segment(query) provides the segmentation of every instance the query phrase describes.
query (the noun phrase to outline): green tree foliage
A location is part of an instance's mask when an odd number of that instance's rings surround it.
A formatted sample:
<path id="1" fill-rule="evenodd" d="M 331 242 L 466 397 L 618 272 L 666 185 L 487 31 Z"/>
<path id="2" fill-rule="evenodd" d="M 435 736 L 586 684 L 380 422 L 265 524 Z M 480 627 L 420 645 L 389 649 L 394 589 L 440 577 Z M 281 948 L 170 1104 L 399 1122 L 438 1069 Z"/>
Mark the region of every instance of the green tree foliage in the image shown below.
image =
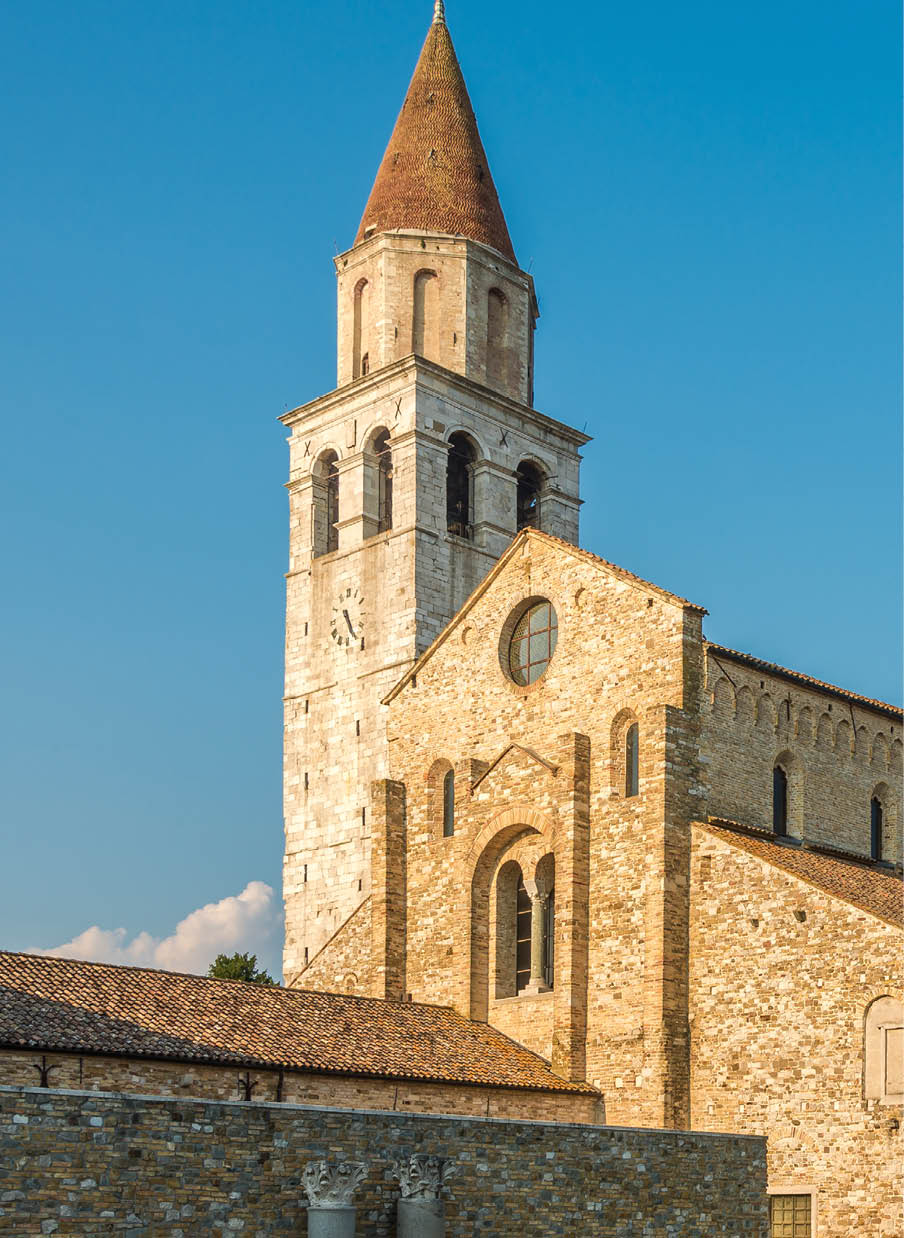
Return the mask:
<path id="1" fill-rule="evenodd" d="M 211 978 L 238 980 L 265 985 L 274 985 L 276 981 L 265 971 L 257 969 L 257 958 L 255 954 L 244 954 L 236 953 L 230 956 L 220 953 L 214 961 L 210 964 L 207 975 Z"/>

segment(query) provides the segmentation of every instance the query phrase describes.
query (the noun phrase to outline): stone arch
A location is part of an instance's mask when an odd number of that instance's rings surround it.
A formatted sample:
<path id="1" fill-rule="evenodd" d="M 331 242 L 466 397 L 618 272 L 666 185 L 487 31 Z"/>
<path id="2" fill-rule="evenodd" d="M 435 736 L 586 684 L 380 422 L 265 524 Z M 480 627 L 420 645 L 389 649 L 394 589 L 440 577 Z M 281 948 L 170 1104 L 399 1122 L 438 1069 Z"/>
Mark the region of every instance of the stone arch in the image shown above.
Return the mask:
<path id="1" fill-rule="evenodd" d="M 450 433 L 447 441 L 449 446 L 446 474 L 446 504 L 447 532 L 472 540 L 477 517 L 475 507 L 475 467 L 480 455 L 480 449 L 473 435 L 463 429 Z"/>
<path id="2" fill-rule="evenodd" d="M 842 719 L 838 724 L 835 734 L 835 749 L 838 754 L 847 756 L 851 756 L 853 751 L 853 735 L 851 725 L 846 719 Z"/>
<path id="3" fill-rule="evenodd" d="M 516 858 L 502 860 L 495 874 L 492 889 L 493 905 L 491 909 L 492 934 L 489 943 L 489 954 L 493 961 L 492 988 L 496 999 L 516 996 L 517 990 L 517 937 L 518 891 L 523 879 L 523 869 Z"/>
<path id="4" fill-rule="evenodd" d="M 809 707 L 805 706 L 798 711 L 795 726 L 795 731 L 798 738 L 803 744 L 810 744 L 813 739 L 813 715 L 812 711 Z"/>
<path id="5" fill-rule="evenodd" d="M 470 1017 L 485 1022 L 488 1013 L 490 948 L 490 914 L 496 874 L 504 862 L 529 855 L 534 848 L 538 848 L 538 856 L 550 850 L 554 851 L 554 831 L 547 820 L 531 810 L 514 806 L 501 813 L 482 831 L 471 847 L 464 868 L 465 873 L 470 872 Z"/>
<path id="6" fill-rule="evenodd" d="M 427 832 L 429 837 L 437 839 L 451 836 L 446 833 L 446 776 L 452 774 L 454 790 L 454 768 L 452 762 L 443 756 L 434 760 L 428 769 L 425 779 L 427 790 L 427 801 L 428 813 Z M 454 798 L 453 800 L 453 834 L 454 832 Z"/>
<path id="7" fill-rule="evenodd" d="M 436 271 L 429 269 L 422 269 L 415 273 L 413 294 L 412 353 L 437 362 L 440 358 L 440 344 L 439 279 Z"/>
<path id="8" fill-rule="evenodd" d="M 312 467 L 312 548 L 315 558 L 338 549 L 338 524 L 340 517 L 340 505 L 339 452 L 331 448 L 326 448 L 319 453 Z"/>
<path id="9" fill-rule="evenodd" d="M 777 714 L 774 703 L 769 693 L 764 693 L 759 696 L 757 703 L 757 714 L 756 725 L 767 730 L 775 730 L 777 726 Z"/>
<path id="10" fill-rule="evenodd" d="M 755 705 L 755 700 L 753 692 L 749 686 L 743 685 L 738 691 L 736 699 L 736 719 L 739 726 L 750 728 L 754 725 Z"/>
<path id="11" fill-rule="evenodd" d="M 627 782 L 628 762 L 627 739 L 632 726 L 638 726 L 636 752 L 638 759 L 637 781 L 639 785 L 639 771 L 642 766 L 644 754 L 639 725 L 639 719 L 635 711 L 629 707 L 624 707 L 617 712 L 612 721 L 610 728 L 609 764 L 610 770 L 610 792 L 613 797 L 628 798 Z"/>
<path id="12" fill-rule="evenodd" d="M 870 835 L 870 858 L 890 860 L 897 859 L 897 822 L 899 807 L 898 798 L 890 784 L 882 780 L 874 785 L 870 793 L 869 805 Z M 879 808 L 879 821 L 874 818 L 874 806 L 877 801 Z"/>
<path id="13" fill-rule="evenodd" d="M 900 999 L 886 994 L 872 1000 L 864 1013 L 863 1089 L 864 1099 L 876 1101 L 882 1104 L 904 1104 L 904 1080 L 901 1073 L 904 1066 L 904 1004 Z"/>
<path id="14" fill-rule="evenodd" d="M 803 832 L 804 814 L 805 770 L 800 759 L 791 749 L 785 748 L 773 760 L 773 770 L 780 768 L 784 771 L 787 781 L 787 800 L 786 833 L 796 837 L 801 837 Z"/>
<path id="15" fill-rule="evenodd" d="M 723 676 L 716 681 L 712 696 L 712 709 L 714 714 L 725 719 L 734 719 L 736 706 L 736 696 L 734 688 L 727 677 Z"/>
<path id="16" fill-rule="evenodd" d="M 889 757 L 889 768 L 890 772 L 900 775 L 902 771 L 902 742 L 898 738 L 892 741 Z"/>
<path id="17" fill-rule="evenodd" d="M 854 754 L 859 761 L 868 762 L 871 748 L 870 734 L 866 726 L 861 726 L 856 729 L 854 736 Z"/>
<path id="18" fill-rule="evenodd" d="M 870 763 L 872 767 L 883 771 L 887 769 L 888 763 L 888 744 L 885 736 L 883 732 L 877 732 L 873 739 L 872 748 L 870 755 Z"/>
<path id="19" fill-rule="evenodd" d="M 537 462 L 529 458 L 521 459 L 516 471 L 516 527 L 518 531 L 526 527 L 541 528 L 543 494 L 547 484 L 547 474 L 545 469 Z"/>
<path id="20" fill-rule="evenodd" d="M 394 475 L 392 447 L 389 429 L 382 424 L 372 428 L 366 437 L 363 455 L 363 501 L 366 533 L 370 535 L 391 530 L 393 519 L 393 497 Z"/>
<path id="21" fill-rule="evenodd" d="M 834 725 L 831 715 L 824 711 L 820 716 L 817 724 L 816 741 L 817 748 L 830 749 L 834 747 Z"/>
<path id="22" fill-rule="evenodd" d="M 368 353 L 368 347 L 370 307 L 370 293 L 369 284 L 367 278 L 360 278 L 355 286 L 353 296 L 353 379 L 363 376 L 362 363 Z"/>

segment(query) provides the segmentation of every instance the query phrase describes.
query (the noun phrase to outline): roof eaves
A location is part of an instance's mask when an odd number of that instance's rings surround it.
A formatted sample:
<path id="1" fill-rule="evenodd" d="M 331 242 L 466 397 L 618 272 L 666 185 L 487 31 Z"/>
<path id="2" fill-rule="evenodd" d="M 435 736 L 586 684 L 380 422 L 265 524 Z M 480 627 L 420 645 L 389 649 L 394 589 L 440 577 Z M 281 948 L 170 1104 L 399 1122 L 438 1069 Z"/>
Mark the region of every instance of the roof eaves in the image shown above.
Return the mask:
<path id="1" fill-rule="evenodd" d="M 394 1081 L 445 1084 L 457 1086 L 538 1092 L 564 1092 L 599 1095 L 598 1090 L 592 1084 L 560 1080 L 555 1077 L 548 1083 L 491 1079 L 482 1080 L 437 1074 L 361 1068 L 357 1069 L 334 1067 L 315 1063 L 301 1064 L 232 1053 L 176 1053 L 131 1047 L 125 1050 L 67 1045 L 51 1039 L 33 1038 L 22 1040 L 0 1037 L 0 1049 L 12 1051 L 39 1050 L 44 1052 L 130 1060 L 138 1059 L 267 1070 L 282 1070 L 290 1074 L 315 1075 L 350 1078 L 386 1078 Z M 517 1045 L 523 1052 L 525 1047 Z"/>
<path id="2" fill-rule="evenodd" d="M 904 710 L 899 706 L 861 695 L 835 685 L 743 652 L 719 645 L 710 641 L 704 641 L 705 649 L 717 660 L 722 657 L 742 665 L 771 674 L 838 699 L 845 700 L 899 720 L 904 719 Z"/>
<path id="3" fill-rule="evenodd" d="M 829 888 L 822 882 L 781 864 L 778 853 L 775 857 L 751 851 L 745 848 L 738 848 L 761 862 L 769 865 L 801 883 L 862 912 L 900 931 L 902 927 L 900 921 L 889 918 L 873 906 L 864 905 L 867 901 Z M 705 822 L 697 820 L 691 823 L 705 831 L 713 837 L 731 846 L 731 840 L 725 836 L 732 833 L 754 837 L 775 844 L 778 850 L 781 846 L 773 832 L 763 828 L 720 818 L 710 818 Z M 790 853 L 802 851 L 818 852 L 821 848 L 810 846 L 789 846 Z M 857 857 L 853 860 L 864 866 L 862 857 Z M 829 858 L 838 858 L 840 862 L 850 862 L 841 860 L 837 852 Z"/>

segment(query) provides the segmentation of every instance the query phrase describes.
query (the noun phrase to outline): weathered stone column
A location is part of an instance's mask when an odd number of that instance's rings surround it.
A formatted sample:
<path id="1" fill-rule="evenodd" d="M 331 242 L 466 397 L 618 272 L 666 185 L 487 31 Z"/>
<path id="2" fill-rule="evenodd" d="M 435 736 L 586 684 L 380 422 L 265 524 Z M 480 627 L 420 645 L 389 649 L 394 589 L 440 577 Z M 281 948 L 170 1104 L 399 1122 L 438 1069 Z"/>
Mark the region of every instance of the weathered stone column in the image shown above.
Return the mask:
<path id="1" fill-rule="evenodd" d="M 530 994 L 549 992 L 550 987 L 546 982 L 544 974 L 544 932 L 549 893 L 531 879 L 524 883 L 531 900 L 531 962 L 529 983 L 525 986 L 524 992 Z"/>
<path id="2" fill-rule="evenodd" d="M 302 1183 L 309 1202 L 307 1222 L 309 1238 L 354 1238 L 356 1227 L 356 1209 L 352 1201 L 355 1189 L 367 1174 L 367 1164 L 359 1162 L 341 1162 L 333 1166 L 326 1160 L 308 1163 L 303 1170 Z"/>
<path id="3" fill-rule="evenodd" d="M 444 1157 L 414 1155 L 394 1163 L 393 1171 L 400 1184 L 401 1197 L 398 1204 L 397 1238 L 442 1238 L 445 1233 L 445 1213 L 442 1191 L 454 1168 Z"/>

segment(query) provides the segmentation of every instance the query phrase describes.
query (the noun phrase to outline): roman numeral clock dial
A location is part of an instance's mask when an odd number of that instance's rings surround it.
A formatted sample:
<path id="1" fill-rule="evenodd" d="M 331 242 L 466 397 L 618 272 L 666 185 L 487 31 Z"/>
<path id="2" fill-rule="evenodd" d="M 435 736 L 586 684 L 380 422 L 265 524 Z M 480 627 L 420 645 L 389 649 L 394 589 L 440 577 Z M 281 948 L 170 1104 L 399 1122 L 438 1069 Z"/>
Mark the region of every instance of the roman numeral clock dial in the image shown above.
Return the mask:
<path id="1" fill-rule="evenodd" d="M 331 621 L 331 635 L 333 640 L 339 647 L 350 648 L 364 648 L 364 629 L 363 598 L 358 588 L 349 585 L 340 594 L 338 600 L 333 607 Z"/>

